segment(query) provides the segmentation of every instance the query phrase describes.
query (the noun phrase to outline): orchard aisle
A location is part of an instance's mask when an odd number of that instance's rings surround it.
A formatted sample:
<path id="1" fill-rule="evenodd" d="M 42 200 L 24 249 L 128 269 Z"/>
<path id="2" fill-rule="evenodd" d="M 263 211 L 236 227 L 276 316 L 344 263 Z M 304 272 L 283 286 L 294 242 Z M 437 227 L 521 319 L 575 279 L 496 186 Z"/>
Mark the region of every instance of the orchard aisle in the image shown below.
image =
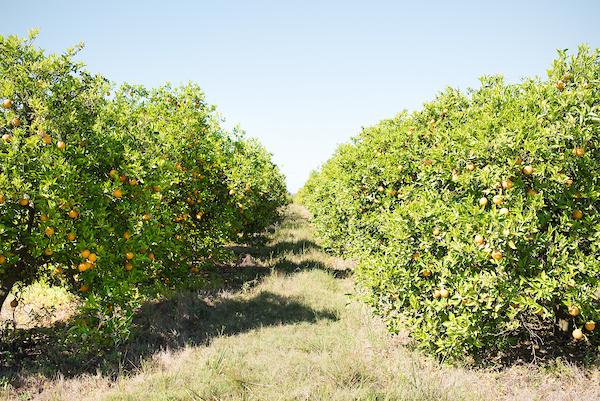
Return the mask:
<path id="1" fill-rule="evenodd" d="M 382 400 L 595 400 L 600 399 L 600 375 L 565 366 L 549 371 L 539 371 L 526 367 L 515 367 L 501 372 L 479 371 L 446 367 L 409 349 L 402 338 L 389 336 L 383 326 L 354 298 L 355 290 L 347 263 L 327 255 L 315 244 L 305 210 L 296 204 L 287 208 L 284 221 L 270 235 L 268 245 L 258 248 L 240 248 L 240 261 L 236 267 L 222 268 L 227 289 L 213 295 L 196 295 L 193 301 L 180 299 L 168 313 L 199 317 L 196 327 L 180 326 L 192 331 L 205 333 L 208 341 L 202 344 L 156 354 L 145 362 L 141 370 L 113 381 L 100 375 L 46 381 L 32 399 L 166 400 Z"/>

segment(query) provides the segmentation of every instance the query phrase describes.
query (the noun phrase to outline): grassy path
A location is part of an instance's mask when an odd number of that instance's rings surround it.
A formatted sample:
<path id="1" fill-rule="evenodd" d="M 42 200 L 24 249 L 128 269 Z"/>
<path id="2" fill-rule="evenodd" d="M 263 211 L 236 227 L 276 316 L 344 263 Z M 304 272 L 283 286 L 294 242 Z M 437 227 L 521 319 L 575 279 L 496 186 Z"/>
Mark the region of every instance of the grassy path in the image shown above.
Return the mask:
<path id="1" fill-rule="evenodd" d="M 559 365 L 550 370 L 515 367 L 499 372 L 479 371 L 444 366 L 408 348 L 401 337 L 389 336 L 380 322 L 371 316 L 367 309 L 352 297 L 355 290 L 345 263 L 323 253 L 315 243 L 303 209 L 293 204 L 288 208 L 284 222 L 272 233 L 268 245 L 260 248 L 240 248 L 240 261 L 237 267 L 222 269 L 227 290 L 209 294 L 199 293 L 183 295 L 147 317 L 156 326 L 171 325 L 173 337 L 191 339 L 170 344 L 181 344 L 153 354 L 133 373 L 121 376 L 115 381 L 98 374 L 39 381 L 20 395 L 21 399 L 150 400 L 421 400 L 600 400 L 600 376 L 597 371 L 583 371 L 576 367 Z"/>

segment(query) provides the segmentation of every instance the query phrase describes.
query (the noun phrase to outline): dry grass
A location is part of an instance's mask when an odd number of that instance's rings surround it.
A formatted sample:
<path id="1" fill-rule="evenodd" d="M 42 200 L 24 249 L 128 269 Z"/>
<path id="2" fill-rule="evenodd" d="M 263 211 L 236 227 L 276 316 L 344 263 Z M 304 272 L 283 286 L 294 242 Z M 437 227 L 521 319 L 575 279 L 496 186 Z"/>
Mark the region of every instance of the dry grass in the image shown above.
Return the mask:
<path id="1" fill-rule="evenodd" d="M 500 371 L 475 370 L 445 366 L 406 347 L 406 338 L 388 335 L 382 324 L 361 304 L 353 300 L 353 281 L 345 269 L 347 264 L 320 252 L 299 206 L 292 205 L 284 222 L 271 236 L 272 241 L 262 248 L 241 248 L 240 267 L 222 270 L 228 290 L 215 293 L 193 293 L 182 295 L 165 306 L 148 310 L 141 321 L 152 339 L 154 334 L 170 348 L 149 354 L 136 369 L 113 380 L 100 374 L 85 374 L 67 378 L 28 378 L 20 389 L 5 389 L 3 398 L 53 400 L 301 400 L 487 400 L 572 400 L 585 401 L 600 400 L 600 374 L 598 369 L 585 369 L 558 363 L 551 368 L 516 366 Z M 177 341 L 170 339 L 163 327 L 170 326 Z M 152 322 L 164 329 L 145 327 Z"/>

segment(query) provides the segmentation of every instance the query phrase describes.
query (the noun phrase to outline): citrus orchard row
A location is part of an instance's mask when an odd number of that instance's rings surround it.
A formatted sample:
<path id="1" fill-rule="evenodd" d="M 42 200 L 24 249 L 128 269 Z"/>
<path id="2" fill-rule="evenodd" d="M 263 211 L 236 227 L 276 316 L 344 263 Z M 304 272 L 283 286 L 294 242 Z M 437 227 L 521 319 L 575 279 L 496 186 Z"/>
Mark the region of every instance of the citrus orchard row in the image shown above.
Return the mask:
<path id="1" fill-rule="evenodd" d="M 547 335 L 558 341 L 599 344 L 595 321 L 600 318 L 599 286 L 600 282 L 600 53 L 583 47 L 571 58 L 561 51 L 545 81 L 530 78 L 518 84 L 505 84 L 501 77 L 483 77 L 479 88 L 466 94 L 449 88 L 418 112 L 401 114 L 364 131 L 349 144 L 342 145 L 320 171 L 313 173 L 297 197 L 309 207 L 323 244 L 334 251 L 351 253 L 359 262 L 357 276 L 369 291 L 368 301 L 382 314 L 394 332 L 404 324 L 421 346 L 444 357 L 460 357 L 467 353 L 482 355 L 496 354 L 522 343 L 535 348 Z"/>
<path id="2" fill-rule="evenodd" d="M 103 77 L 88 73 L 72 59 L 78 49 L 72 49 L 61 55 L 47 55 L 33 45 L 34 34 L 25 40 L 13 36 L 0 38 L 0 97 L 3 101 L 0 118 L 0 305 L 12 290 L 41 279 L 66 287 L 86 300 L 84 309 L 99 320 L 110 322 L 119 311 L 131 311 L 144 295 L 186 283 L 207 264 L 224 256 L 223 244 L 258 233 L 274 220 L 277 208 L 286 202 L 287 196 L 283 177 L 271 160 L 270 154 L 256 141 L 244 139 L 242 131 L 228 132 L 221 128 L 213 106 L 207 105 L 202 91 L 195 84 L 174 88 L 168 85 L 155 89 L 126 85 L 116 88 Z"/>

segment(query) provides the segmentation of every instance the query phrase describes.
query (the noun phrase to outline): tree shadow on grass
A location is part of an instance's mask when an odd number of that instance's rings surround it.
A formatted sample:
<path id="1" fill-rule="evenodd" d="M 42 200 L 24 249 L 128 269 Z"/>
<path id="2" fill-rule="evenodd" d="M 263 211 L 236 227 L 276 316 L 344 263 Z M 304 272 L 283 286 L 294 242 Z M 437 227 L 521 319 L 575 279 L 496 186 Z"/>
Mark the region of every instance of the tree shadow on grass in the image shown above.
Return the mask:
<path id="1" fill-rule="evenodd" d="M 8 378 L 18 388 L 29 375 L 43 375 L 52 377 L 58 374 L 69 377 L 85 373 L 95 373 L 99 371 L 108 376 L 115 377 L 119 374 L 138 369 L 144 359 L 162 350 L 168 349 L 175 350 L 183 347 L 208 344 L 214 337 L 234 335 L 269 326 L 296 324 L 303 322 L 312 323 L 322 320 L 338 320 L 337 313 L 329 310 L 315 310 L 298 299 L 264 291 L 249 296 L 223 297 L 214 297 L 204 291 L 178 293 L 172 298 L 145 304 L 134 316 L 134 331 L 126 343 L 104 354 L 86 351 L 85 346 L 79 348 L 62 340 L 69 326 L 68 322 L 57 324 L 51 327 L 15 330 L 12 334 L 9 343 L 0 343 L 0 377 Z"/>
<path id="2" fill-rule="evenodd" d="M 293 274 L 304 271 L 317 270 L 321 270 L 326 272 L 337 278 L 345 278 L 352 274 L 351 269 L 335 269 L 328 266 L 319 261 L 313 260 L 306 260 L 299 262 L 295 262 L 285 259 L 280 259 L 271 264 L 267 263 L 260 259 L 248 258 L 248 254 L 244 254 L 247 256 L 241 258 L 241 262 L 230 265 L 211 266 L 202 272 L 205 276 L 207 282 L 212 283 L 214 289 L 227 290 L 233 291 L 241 289 L 249 289 L 259 284 L 266 277 L 274 273 L 283 274 Z"/>
<path id="3" fill-rule="evenodd" d="M 230 246 L 226 249 L 232 250 L 236 254 L 249 254 L 254 257 L 258 258 L 273 257 L 279 257 L 288 253 L 301 254 L 313 251 L 320 251 L 321 247 L 313 241 L 309 240 L 301 240 L 299 241 L 284 241 L 278 242 L 272 245 L 267 245 L 255 246 L 250 244 Z"/>

